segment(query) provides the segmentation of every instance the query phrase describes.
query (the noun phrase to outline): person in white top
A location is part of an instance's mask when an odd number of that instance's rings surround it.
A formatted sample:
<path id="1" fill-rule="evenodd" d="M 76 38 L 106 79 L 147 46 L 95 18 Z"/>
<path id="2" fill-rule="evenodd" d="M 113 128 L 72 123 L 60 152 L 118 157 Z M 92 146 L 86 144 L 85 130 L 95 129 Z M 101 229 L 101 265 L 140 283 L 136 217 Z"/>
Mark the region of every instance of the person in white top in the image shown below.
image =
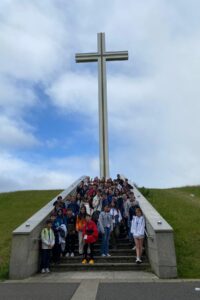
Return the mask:
<path id="1" fill-rule="evenodd" d="M 131 225 L 131 232 L 133 235 L 135 243 L 136 249 L 136 263 L 142 263 L 141 257 L 142 255 L 143 245 L 145 230 L 145 221 L 141 208 L 136 208 L 136 216 L 133 216 L 132 222 Z"/>
<path id="2" fill-rule="evenodd" d="M 99 211 L 100 213 L 102 209 L 101 198 L 101 191 L 99 190 L 97 190 L 97 194 L 93 197 L 92 205 L 94 209 L 94 211 Z"/>
<path id="3" fill-rule="evenodd" d="M 89 202 L 89 200 L 87 197 L 83 199 L 80 204 L 80 207 L 85 206 L 86 210 L 86 213 L 92 216 L 94 210 L 93 209 Z"/>
<path id="4" fill-rule="evenodd" d="M 51 250 L 54 246 L 55 244 L 55 237 L 54 233 L 52 229 L 52 222 L 49 218 L 49 220 L 47 220 L 44 227 L 41 232 L 42 251 L 41 256 L 41 273 L 48 273 L 50 272 L 49 268 L 50 264 L 50 260 Z"/>

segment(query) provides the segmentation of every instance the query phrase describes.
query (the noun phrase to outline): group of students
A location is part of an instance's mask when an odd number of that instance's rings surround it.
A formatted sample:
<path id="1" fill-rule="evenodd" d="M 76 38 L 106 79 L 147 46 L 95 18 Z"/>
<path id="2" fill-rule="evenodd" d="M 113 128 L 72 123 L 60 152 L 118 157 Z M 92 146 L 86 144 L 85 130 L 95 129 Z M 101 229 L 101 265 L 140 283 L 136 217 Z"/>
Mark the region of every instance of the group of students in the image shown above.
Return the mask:
<path id="1" fill-rule="evenodd" d="M 53 213 L 47 221 L 41 233 L 41 273 L 49 273 L 50 257 L 53 263 L 60 263 L 61 256 L 70 257 L 74 257 L 75 253 L 75 243 L 77 235 L 79 243 L 78 248 L 79 253 L 82 257 L 82 264 L 94 264 L 94 245 L 101 236 L 101 247 L 100 251 L 102 257 L 109 257 L 109 244 L 111 239 L 113 248 L 117 248 L 117 240 L 120 234 L 121 229 L 123 227 L 129 239 L 133 241 L 136 252 L 136 263 L 142 263 L 141 259 L 142 255 L 145 230 L 145 220 L 138 202 L 135 198 L 134 193 L 134 188 L 129 183 L 127 179 L 122 179 L 118 174 L 116 179 L 100 179 L 97 177 L 92 180 L 88 177 L 78 185 L 75 193 L 68 195 L 65 200 L 59 195 L 54 203 Z"/>

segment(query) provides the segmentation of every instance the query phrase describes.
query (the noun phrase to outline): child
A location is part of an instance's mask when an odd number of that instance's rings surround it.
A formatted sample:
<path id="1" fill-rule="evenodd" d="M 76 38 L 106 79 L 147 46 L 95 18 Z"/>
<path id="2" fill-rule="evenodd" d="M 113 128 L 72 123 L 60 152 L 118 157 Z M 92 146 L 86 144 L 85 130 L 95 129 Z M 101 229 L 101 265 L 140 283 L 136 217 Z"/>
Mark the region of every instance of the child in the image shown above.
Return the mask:
<path id="1" fill-rule="evenodd" d="M 71 254 L 71 257 L 74 257 L 75 245 L 76 231 L 76 218 L 73 214 L 72 209 L 68 208 L 67 211 L 66 221 L 67 225 L 66 224 L 67 228 L 66 247 L 66 255 L 64 256 L 69 257 Z"/>
<path id="2" fill-rule="evenodd" d="M 93 255 L 94 249 L 94 243 L 97 241 L 98 237 L 98 232 L 96 224 L 91 220 L 91 216 L 90 214 L 86 214 L 86 222 L 83 228 L 84 249 L 84 254 L 82 264 L 86 264 L 87 262 L 88 245 L 89 247 L 90 245 L 90 257 L 89 264 L 94 264 L 94 259 Z"/>
<path id="3" fill-rule="evenodd" d="M 145 225 L 145 221 L 144 217 L 140 208 L 136 208 L 135 212 L 137 216 L 133 216 L 131 227 L 131 232 L 133 235 L 135 243 L 136 249 L 136 255 L 137 255 L 136 259 L 136 263 L 142 263 L 141 257 L 142 255 L 143 245 L 144 237 Z"/>
<path id="4" fill-rule="evenodd" d="M 104 212 L 104 208 L 105 206 L 109 206 L 111 204 L 111 200 L 110 203 L 107 196 L 107 194 L 108 193 L 104 192 L 102 194 L 102 201 L 101 199 L 102 203 L 102 209 Z"/>
<path id="5" fill-rule="evenodd" d="M 130 196 L 130 201 L 129 216 L 129 220 L 130 226 L 128 227 L 131 227 L 131 223 L 134 215 L 135 216 L 136 215 L 135 211 L 137 210 L 135 209 L 140 207 L 138 202 L 135 198 L 133 193 L 131 193 Z M 132 244 L 133 242 L 133 246 L 132 250 L 136 250 L 136 247 L 134 241 L 133 236 L 130 231 L 130 235 L 129 237 L 131 241 Z"/>
<path id="6" fill-rule="evenodd" d="M 87 198 L 86 194 L 85 196 L 81 202 L 81 206 L 83 206 L 84 205 L 86 209 L 86 213 L 92 215 L 94 210 L 93 209 L 93 208 L 90 202 L 89 203 L 89 198 Z"/>
<path id="7" fill-rule="evenodd" d="M 50 218 L 51 218 L 52 225 L 52 229 L 54 233 L 55 239 L 55 243 L 53 248 L 52 249 L 52 261 L 56 264 L 60 262 L 61 248 L 59 241 L 59 235 L 58 228 L 59 228 L 55 222 L 56 218 L 57 217 L 55 213 L 53 213 Z"/>
<path id="8" fill-rule="evenodd" d="M 110 214 L 112 218 L 113 224 L 113 230 L 111 235 L 112 245 L 113 243 L 113 248 L 116 249 L 117 247 L 117 238 L 119 237 L 120 231 L 119 227 L 120 223 L 122 220 L 121 212 L 120 211 L 116 206 L 116 202 L 112 201 L 111 203 Z"/>
<path id="9" fill-rule="evenodd" d="M 72 210 L 73 215 L 74 215 L 76 218 L 79 212 L 79 206 L 76 202 L 76 198 L 73 194 L 71 197 L 71 202 L 68 206 L 67 208 Z"/>
<path id="10" fill-rule="evenodd" d="M 129 202 L 128 198 L 126 194 L 123 194 L 122 199 L 123 197 L 123 208 L 124 206 L 123 218 L 124 224 L 126 229 L 127 237 L 129 237 L 129 230 L 130 232 L 129 228 L 130 224 L 129 223 L 129 216 L 130 200 Z"/>
<path id="11" fill-rule="evenodd" d="M 94 212 L 97 211 L 101 212 L 100 211 L 102 210 L 101 207 L 102 209 L 101 204 L 102 206 L 101 201 L 101 190 L 97 190 L 97 193 L 93 199 L 92 203 L 93 209 L 94 207 Z"/>
<path id="12" fill-rule="evenodd" d="M 76 231 L 78 232 L 79 248 L 79 254 L 83 254 L 83 228 L 86 222 L 85 217 L 86 219 L 86 210 L 85 206 L 82 206 L 80 210 L 80 212 L 78 216 L 77 215 L 76 226 Z"/>
<path id="13" fill-rule="evenodd" d="M 51 220 L 47 220 L 45 226 L 42 231 L 41 234 L 42 248 L 41 267 L 41 273 L 48 273 L 50 272 L 49 268 L 50 262 L 50 253 L 55 243 L 55 238 L 52 228 L 51 230 L 52 225 L 52 221 Z"/>
<path id="14" fill-rule="evenodd" d="M 55 238 L 55 243 L 54 247 L 52 251 L 53 257 L 53 262 L 55 263 L 59 263 L 60 261 L 60 257 L 62 252 L 62 255 L 65 249 L 65 239 L 67 231 L 66 228 L 66 218 L 63 214 L 63 213 L 62 209 L 59 209 L 57 213 L 57 215 L 52 224 L 52 228 L 54 232 Z"/>
<path id="15" fill-rule="evenodd" d="M 113 224 L 112 217 L 109 212 L 110 210 L 110 209 L 107 204 L 105 207 L 104 205 L 104 211 L 100 213 L 99 218 L 99 227 L 102 234 L 101 254 L 102 257 L 108 256 L 109 258 L 110 254 L 108 253 L 109 249 L 109 243 L 110 233 L 112 232 L 113 228 Z"/>
<path id="16" fill-rule="evenodd" d="M 57 215 L 55 221 L 54 220 L 55 226 L 56 226 L 58 227 L 62 225 L 63 224 L 67 225 L 66 224 L 66 218 L 63 214 L 63 210 L 61 209 L 60 208 L 57 212 Z"/>

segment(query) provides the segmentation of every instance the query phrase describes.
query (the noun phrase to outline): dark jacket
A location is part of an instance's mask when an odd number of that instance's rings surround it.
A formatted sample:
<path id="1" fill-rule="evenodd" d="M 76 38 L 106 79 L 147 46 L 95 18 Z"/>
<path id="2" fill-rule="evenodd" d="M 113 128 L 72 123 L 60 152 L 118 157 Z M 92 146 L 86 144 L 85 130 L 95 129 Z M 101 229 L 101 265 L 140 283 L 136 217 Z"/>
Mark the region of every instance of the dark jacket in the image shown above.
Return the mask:
<path id="1" fill-rule="evenodd" d="M 72 210 L 72 211 L 75 217 L 76 216 L 77 216 L 79 212 L 79 206 L 75 201 L 74 203 L 70 203 L 67 208 Z"/>
<path id="2" fill-rule="evenodd" d="M 73 216 L 68 217 L 67 215 L 66 220 L 67 226 L 66 224 L 68 234 L 71 235 L 75 234 L 76 226 L 76 217 L 72 215 Z"/>

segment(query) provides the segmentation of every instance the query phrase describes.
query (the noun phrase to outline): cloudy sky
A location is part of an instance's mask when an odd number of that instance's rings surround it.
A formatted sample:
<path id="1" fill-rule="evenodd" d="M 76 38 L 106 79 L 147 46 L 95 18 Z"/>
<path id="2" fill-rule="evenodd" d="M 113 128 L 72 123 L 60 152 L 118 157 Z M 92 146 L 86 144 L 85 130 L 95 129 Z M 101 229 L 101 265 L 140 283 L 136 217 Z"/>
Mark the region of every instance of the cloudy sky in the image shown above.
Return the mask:
<path id="1" fill-rule="evenodd" d="M 129 50 L 129 61 L 107 62 L 110 170 L 112 178 L 118 173 L 124 174 L 141 186 L 156 187 L 167 187 L 196 184 L 200 184 L 200 114 L 200 0 L 109 0 L 0 0 L 0 191 L 8 191 L 26 189 L 39 189 L 64 188 L 83 174 L 94 176 L 99 174 L 98 117 L 98 87 L 96 63 L 76 64 L 74 57 L 76 52 L 95 52 L 97 48 L 97 32 L 106 32 L 106 49 L 110 51 Z"/>

